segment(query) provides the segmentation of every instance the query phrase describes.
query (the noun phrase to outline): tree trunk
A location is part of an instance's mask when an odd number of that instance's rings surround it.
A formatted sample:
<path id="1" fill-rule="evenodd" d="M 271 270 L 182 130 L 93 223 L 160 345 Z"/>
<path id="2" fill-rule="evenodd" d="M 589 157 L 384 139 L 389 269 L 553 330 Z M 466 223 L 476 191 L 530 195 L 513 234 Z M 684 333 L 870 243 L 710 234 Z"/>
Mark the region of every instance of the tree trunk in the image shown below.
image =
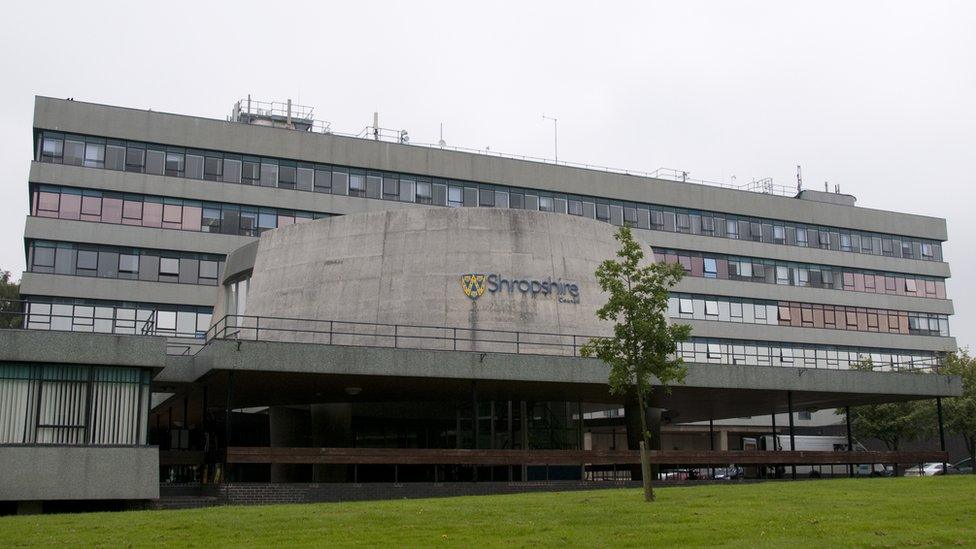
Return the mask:
<path id="1" fill-rule="evenodd" d="M 642 479 L 645 503 L 654 501 L 655 497 L 652 485 L 651 465 L 648 453 L 649 439 L 649 433 L 646 420 L 646 410 L 643 396 L 638 390 L 638 404 L 640 415 L 642 432 L 641 433 L 640 451 Z"/>

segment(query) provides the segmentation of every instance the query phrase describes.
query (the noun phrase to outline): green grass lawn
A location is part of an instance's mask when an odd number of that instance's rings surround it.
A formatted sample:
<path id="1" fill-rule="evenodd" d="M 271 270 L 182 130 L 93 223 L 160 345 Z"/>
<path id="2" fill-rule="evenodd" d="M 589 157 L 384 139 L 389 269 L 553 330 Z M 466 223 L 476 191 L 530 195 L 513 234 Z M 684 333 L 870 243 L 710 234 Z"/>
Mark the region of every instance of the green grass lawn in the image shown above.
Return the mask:
<path id="1" fill-rule="evenodd" d="M 0 518 L 0 547 L 35 545 L 96 546 L 233 546 L 356 545 L 469 547 L 490 546 L 764 546 L 787 547 L 950 545 L 976 546 L 976 477 L 968 475 L 934 478 L 850 479 L 660 488 L 657 503 L 643 504 L 639 490 L 612 490 L 330 504 L 220 507 L 196 510 L 17 516 Z"/>

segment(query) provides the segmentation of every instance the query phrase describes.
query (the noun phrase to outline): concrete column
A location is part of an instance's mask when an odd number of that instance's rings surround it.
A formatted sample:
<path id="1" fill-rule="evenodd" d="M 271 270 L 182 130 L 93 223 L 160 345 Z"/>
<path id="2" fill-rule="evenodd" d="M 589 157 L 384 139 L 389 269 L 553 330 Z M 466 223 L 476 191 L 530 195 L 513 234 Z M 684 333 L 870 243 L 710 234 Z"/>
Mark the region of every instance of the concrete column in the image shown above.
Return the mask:
<path id="1" fill-rule="evenodd" d="M 270 441 L 271 447 L 307 447 L 309 442 L 310 420 L 310 415 L 307 407 L 274 406 L 269 408 L 269 419 Z M 309 480 L 309 467 L 301 464 L 271 464 L 271 482 L 305 482 Z"/>
<path id="2" fill-rule="evenodd" d="M 328 404 L 311 404 L 311 442 L 313 447 L 326 447 L 347 448 L 353 446 L 352 418 L 352 403 L 330 403 Z M 312 482 L 345 482 L 351 480 L 350 465 L 326 465 L 312 465 Z"/>
<path id="3" fill-rule="evenodd" d="M 718 450 L 723 451 L 729 450 L 728 437 L 728 431 L 724 429 L 720 429 L 717 434 L 718 434 Z"/>

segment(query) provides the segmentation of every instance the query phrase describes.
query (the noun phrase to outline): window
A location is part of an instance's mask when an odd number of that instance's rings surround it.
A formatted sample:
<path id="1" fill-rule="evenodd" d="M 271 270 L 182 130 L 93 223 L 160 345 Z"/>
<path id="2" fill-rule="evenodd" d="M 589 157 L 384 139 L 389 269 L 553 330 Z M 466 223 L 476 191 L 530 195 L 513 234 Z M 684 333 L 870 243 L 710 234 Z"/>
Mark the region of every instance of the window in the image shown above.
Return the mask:
<path id="1" fill-rule="evenodd" d="M 84 167 L 104 168 L 105 162 L 105 145 L 98 143 L 87 143 L 85 149 L 85 154 Z"/>
<path id="2" fill-rule="evenodd" d="M 85 148 L 85 143 L 81 141 L 69 140 L 65 140 L 64 143 L 62 162 L 67 165 L 81 166 L 84 164 Z"/>
<path id="3" fill-rule="evenodd" d="M 145 149 L 135 148 L 130 146 L 125 149 L 125 170 L 135 172 L 142 173 L 144 170 Z"/>
<path id="4" fill-rule="evenodd" d="M 707 358 L 710 360 L 720 360 L 722 357 L 721 348 L 720 344 L 714 343 L 707 343 Z"/>
<path id="5" fill-rule="evenodd" d="M 546 212 L 553 212 L 554 208 L 553 199 L 550 197 L 541 196 L 539 200 L 539 210 Z"/>
<path id="6" fill-rule="evenodd" d="M 776 266 L 776 284 L 787 285 L 790 283 L 789 268 L 784 266 Z"/>
<path id="7" fill-rule="evenodd" d="M 830 233 L 824 230 L 819 230 L 819 241 L 820 247 L 825 249 L 830 247 L 831 239 Z"/>
<path id="8" fill-rule="evenodd" d="M 192 179 L 204 179 L 204 157 L 199 154 L 188 154 L 186 155 L 185 166 L 185 177 Z"/>
<path id="9" fill-rule="evenodd" d="M 211 181 L 221 181 L 223 176 L 223 160 L 220 158 L 211 156 L 207 156 L 204 161 L 204 179 Z"/>
<path id="10" fill-rule="evenodd" d="M 921 248 L 921 253 L 923 257 L 930 258 L 934 256 L 932 244 L 928 243 L 922 243 Z"/>
<path id="11" fill-rule="evenodd" d="M 791 364 L 794 362 L 793 349 L 789 348 L 780 348 L 780 359 L 782 363 L 786 363 Z"/>
<path id="12" fill-rule="evenodd" d="M 93 250 L 78 250 L 77 255 L 77 260 L 76 264 L 78 272 L 77 274 L 95 274 L 93 273 L 84 273 L 81 271 L 96 271 L 98 262 L 98 252 Z"/>
<path id="13" fill-rule="evenodd" d="M 741 302 L 732 301 L 734 302 L 730 302 L 730 317 L 733 318 L 739 318 L 739 319 L 743 318 L 743 306 Z"/>
<path id="14" fill-rule="evenodd" d="M 260 180 L 259 182 L 260 186 L 269 187 L 276 187 L 278 183 L 278 170 L 279 166 L 276 164 L 266 160 L 262 160 L 260 166 Z"/>
<path id="15" fill-rule="evenodd" d="M 118 268 L 119 272 L 126 273 L 137 273 L 139 268 L 139 256 L 132 254 L 120 254 L 119 257 Z"/>
<path id="16" fill-rule="evenodd" d="M 206 282 L 215 283 L 218 275 L 218 261 L 201 260 L 199 263 L 199 277 L 202 282 Z"/>
<path id="17" fill-rule="evenodd" d="M 242 183 L 242 161 L 236 159 L 224 158 L 223 163 L 222 181 L 234 183 Z"/>
<path id="18" fill-rule="evenodd" d="M 705 312 L 706 316 L 710 316 L 717 317 L 719 313 L 718 306 L 718 302 L 715 300 L 705 300 Z"/>
<path id="19" fill-rule="evenodd" d="M 448 189 L 448 207 L 463 207 L 463 191 L 461 187 L 451 186 Z"/>
<path id="20" fill-rule="evenodd" d="M 762 231 L 761 224 L 756 222 L 750 222 L 749 225 L 750 238 L 754 241 L 762 241 Z"/>
<path id="21" fill-rule="evenodd" d="M 702 234 L 713 235 L 715 231 L 715 219 L 710 216 L 703 216 L 701 220 L 702 228 Z"/>
<path id="22" fill-rule="evenodd" d="M 122 171 L 125 167 L 126 150 L 124 147 L 116 145 L 106 145 L 106 154 L 105 167 L 108 169 Z"/>
<path id="23" fill-rule="evenodd" d="M 693 314 L 693 300 L 690 298 L 679 298 L 679 313 L 684 314 Z"/>
<path id="24" fill-rule="evenodd" d="M 416 185 L 416 202 L 423 204 L 431 204 L 432 200 L 431 190 L 431 186 L 430 182 L 418 181 Z"/>
<path id="25" fill-rule="evenodd" d="M 913 292 L 913 293 L 917 291 L 917 285 L 915 279 L 905 279 L 905 291 L 908 292 Z"/>
<path id="26" fill-rule="evenodd" d="M 911 242 L 907 241 L 903 241 L 901 246 L 902 250 L 902 257 L 906 258 L 910 258 L 914 257 L 913 246 Z"/>
<path id="27" fill-rule="evenodd" d="M 63 140 L 49 137 L 45 137 L 42 142 L 41 156 L 40 161 L 45 162 L 60 163 L 63 155 Z"/>
<path id="28" fill-rule="evenodd" d="M 678 213 L 676 216 L 676 222 L 677 232 L 681 232 L 686 233 L 690 232 L 690 221 L 688 213 Z"/>
<path id="29" fill-rule="evenodd" d="M 798 268 L 794 270 L 795 285 L 801 287 L 806 287 L 810 285 L 809 282 L 810 270 L 803 268 Z"/>
<path id="30" fill-rule="evenodd" d="M 167 176 L 182 177 L 185 170 L 185 161 L 184 154 L 179 152 L 167 152 L 165 162 L 165 173 Z"/>
<path id="31" fill-rule="evenodd" d="M 840 234 L 840 242 L 841 250 L 846 251 L 852 251 L 853 248 L 852 243 L 851 234 Z"/>
<path id="32" fill-rule="evenodd" d="M 829 270 L 821 270 L 821 275 L 822 283 L 824 287 L 833 287 L 834 281 L 833 272 Z"/>
<path id="33" fill-rule="evenodd" d="M 292 165 L 285 165 L 283 164 L 279 166 L 278 183 L 278 188 L 289 189 L 295 189 L 297 181 L 297 168 Z"/>
<path id="34" fill-rule="evenodd" d="M 365 176 L 361 174 L 349 174 L 349 195 L 351 196 L 366 197 L 366 185 Z"/>
<path id="35" fill-rule="evenodd" d="M 785 243 L 785 226 L 773 225 L 773 239 L 775 243 L 779 243 L 781 244 Z"/>
<path id="36" fill-rule="evenodd" d="M 800 411 L 798 412 L 797 413 L 797 419 L 806 421 L 812 419 L 812 412 L 808 411 Z"/>
<path id="37" fill-rule="evenodd" d="M 583 214 L 582 202 L 578 200 L 568 200 L 568 213 L 571 215 L 582 216 Z"/>
<path id="38" fill-rule="evenodd" d="M 314 171 L 314 192 L 331 193 L 332 189 L 332 171 L 322 168 L 316 168 Z"/>
<path id="39" fill-rule="evenodd" d="M 707 278 L 717 278 L 718 273 L 717 264 L 717 260 L 713 258 L 704 258 L 704 276 Z"/>
<path id="40" fill-rule="evenodd" d="M 47 247 L 35 246 L 33 252 L 33 267 L 40 267 L 53 268 L 55 264 L 55 247 Z"/>
<path id="41" fill-rule="evenodd" d="M 171 258 L 161 257 L 159 264 L 159 275 L 175 276 L 179 276 L 179 259 L 175 258 Z"/>
<path id="42" fill-rule="evenodd" d="M 166 157 L 166 152 L 159 150 L 153 150 L 151 149 L 147 151 L 146 162 L 146 174 L 162 175 L 165 173 Z"/>
<path id="43" fill-rule="evenodd" d="M 726 219 L 726 233 L 729 238 L 735 239 L 739 239 L 739 225 L 737 219 Z"/>
<path id="44" fill-rule="evenodd" d="M 791 321 L 791 314 L 790 307 L 786 305 L 780 305 L 778 308 L 778 312 L 779 320 L 788 322 Z"/>
<path id="45" fill-rule="evenodd" d="M 807 229 L 799 226 L 796 230 L 797 245 L 805 247 L 808 246 L 808 234 Z"/>

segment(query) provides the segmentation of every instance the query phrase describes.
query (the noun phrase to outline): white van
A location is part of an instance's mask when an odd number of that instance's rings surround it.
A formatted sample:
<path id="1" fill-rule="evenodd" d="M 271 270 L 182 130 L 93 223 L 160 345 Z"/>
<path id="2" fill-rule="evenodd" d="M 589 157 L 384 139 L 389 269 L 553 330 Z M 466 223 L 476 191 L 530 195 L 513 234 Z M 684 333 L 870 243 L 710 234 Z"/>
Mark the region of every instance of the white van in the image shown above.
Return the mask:
<path id="1" fill-rule="evenodd" d="M 829 451 L 846 452 L 848 448 L 847 436 L 805 435 L 795 435 L 795 451 Z M 789 435 L 778 434 L 743 438 L 743 449 L 752 449 L 790 451 L 794 449 L 791 445 Z M 846 477 L 848 473 L 848 467 L 845 463 L 835 465 L 796 465 L 797 474 L 812 477 Z M 854 472 L 858 476 L 890 476 L 890 470 L 885 464 L 856 464 Z M 867 450 L 859 443 L 855 442 L 854 451 L 862 451 Z M 789 466 L 782 466 L 784 471 L 790 471 Z"/>

